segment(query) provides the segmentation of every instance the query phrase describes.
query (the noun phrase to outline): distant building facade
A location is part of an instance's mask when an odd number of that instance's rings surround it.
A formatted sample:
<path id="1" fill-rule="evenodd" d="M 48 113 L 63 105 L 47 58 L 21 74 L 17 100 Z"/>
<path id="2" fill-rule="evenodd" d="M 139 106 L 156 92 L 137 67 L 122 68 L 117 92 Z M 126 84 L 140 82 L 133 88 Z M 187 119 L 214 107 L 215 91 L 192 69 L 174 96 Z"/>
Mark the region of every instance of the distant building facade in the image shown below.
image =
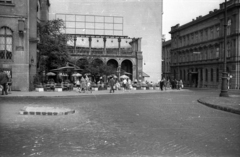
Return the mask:
<path id="1" fill-rule="evenodd" d="M 80 63 L 80 65 L 84 65 L 84 63 L 95 62 L 95 64 L 104 64 L 113 66 L 116 70 L 119 76 L 124 74 L 128 76 L 131 80 L 143 80 L 142 71 L 142 62 L 143 58 L 141 48 L 141 38 L 131 38 L 127 36 L 123 36 L 123 17 L 117 16 L 101 16 L 91 15 L 69 14 L 56 14 L 56 19 L 62 19 L 67 27 L 62 32 L 72 37 L 73 41 L 68 41 L 71 60 L 75 63 Z"/>
<path id="2" fill-rule="evenodd" d="M 34 75 L 36 74 L 37 66 L 36 68 L 37 54 L 37 44 L 38 40 L 37 33 L 37 22 L 41 22 L 41 19 L 48 20 L 48 8 L 50 4 L 48 0 L 1 0 L 0 3 L 0 69 L 2 69 L 11 75 L 13 84 L 12 86 L 12 90 L 28 91 L 34 89 L 33 84 Z"/>
<path id="3" fill-rule="evenodd" d="M 165 41 L 164 39 L 162 46 L 163 44 L 162 51 L 162 77 L 164 77 L 166 79 L 170 79 L 171 77 L 171 72 L 170 68 L 171 60 L 171 40 Z"/>
<path id="4" fill-rule="evenodd" d="M 89 51 L 89 42 L 88 37 L 92 34 L 91 48 L 92 52 L 101 49 L 101 54 L 91 53 L 97 57 L 98 57 L 105 62 L 111 60 L 116 63 L 118 63 L 118 67 L 123 67 L 122 63 L 126 64 L 126 60 L 134 73 L 136 64 L 139 69 L 139 79 L 142 75 L 142 70 L 150 76 L 145 79 L 156 82 L 161 76 L 161 61 L 160 61 L 162 50 L 162 22 L 163 0 L 137 0 L 125 1 L 121 0 L 105 1 L 74 0 L 63 1 L 51 0 L 51 5 L 49 15 L 51 19 L 55 19 L 57 16 L 62 19 L 66 19 L 66 26 L 70 30 L 65 34 L 78 34 L 76 44 L 79 49 L 74 57 L 84 57 L 79 47 L 83 47 Z M 130 47 L 126 43 L 130 43 L 133 38 L 135 44 L 138 39 L 137 59 L 135 50 L 130 52 Z M 122 37 L 120 42 L 121 46 L 120 53 L 118 53 L 118 40 L 119 36 L 125 36 L 129 39 Z M 109 51 L 113 43 L 115 49 L 111 58 Z M 104 46 L 104 37 L 106 37 L 106 43 L 107 53 L 103 52 Z M 83 41 L 88 43 L 85 46 L 77 45 Z M 141 58 L 144 58 L 144 66 Z M 136 77 L 133 72 L 132 78 Z M 60 13 L 64 16 L 59 17 Z M 77 27 L 76 32 L 73 28 Z M 88 36 L 80 36 L 85 34 Z M 126 45 L 128 49 L 126 53 Z M 135 61 L 138 60 L 138 63 Z"/>
<path id="5" fill-rule="evenodd" d="M 181 26 L 177 25 L 172 27 L 170 32 L 171 36 L 171 72 L 172 78 L 182 79 L 186 87 L 187 86 L 202 88 L 220 88 L 221 84 L 221 80 L 223 69 L 224 43 L 224 3 L 220 4 L 220 9 L 216 9 L 205 16 L 200 16 L 190 22 L 186 24 Z M 227 55 L 227 64 L 228 80 L 229 88 L 236 89 L 240 88 L 240 16 L 240 0 L 231 0 L 227 2 Z"/>

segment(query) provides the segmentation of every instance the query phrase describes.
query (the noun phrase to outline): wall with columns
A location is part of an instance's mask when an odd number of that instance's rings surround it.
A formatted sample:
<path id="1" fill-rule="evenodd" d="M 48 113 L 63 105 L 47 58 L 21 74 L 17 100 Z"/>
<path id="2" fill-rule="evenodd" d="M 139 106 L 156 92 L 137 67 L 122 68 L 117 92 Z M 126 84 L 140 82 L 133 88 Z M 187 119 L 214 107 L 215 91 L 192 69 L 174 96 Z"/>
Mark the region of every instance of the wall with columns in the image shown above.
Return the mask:
<path id="1" fill-rule="evenodd" d="M 130 37 L 142 38 L 142 43 L 141 48 L 142 54 L 142 58 L 140 58 L 139 64 L 143 63 L 143 57 L 146 64 L 142 67 L 143 71 L 150 75 L 149 80 L 156 81 L 161 77 L 161 67 L 162 35 L 162 0 L 106 0 L 90 1 L 92 0 L 51 0 L 50 15 L 50 19 L 54 19 L 57 13 L 61 13 L 90 15 L 113 16 L 122 16 L 124 19 L 123 23 L 124 23 L 123 29 L 124 33 L 123 35 L 126 35 Z"/>

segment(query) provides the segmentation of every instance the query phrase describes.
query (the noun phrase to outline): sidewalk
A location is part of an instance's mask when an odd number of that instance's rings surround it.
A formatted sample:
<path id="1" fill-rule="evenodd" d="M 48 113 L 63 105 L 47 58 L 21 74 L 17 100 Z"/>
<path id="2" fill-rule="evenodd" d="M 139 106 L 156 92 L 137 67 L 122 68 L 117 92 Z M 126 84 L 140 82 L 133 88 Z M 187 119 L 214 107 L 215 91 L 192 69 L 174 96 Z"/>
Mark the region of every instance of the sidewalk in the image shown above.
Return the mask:
<path id="1" fill-rule="evenodd" d="M 185 91 L 189 91 L 186 89 L 178 90 L 174 90 L 170 89 L 162 91 L 158 89 L 159 90 L 128 90 L 122 91 L 124 90 L 118 90 L 114 92 L 116 93 L 110 93 L 109 90 L 106 90 L 92 91 L 92 93 L 88 92 L 82 93 L 76 92 L 78 91 L 66 91 L 60 92 L 50 91 L 40 92 L 32 91 L 26 92 L 16 91 L 12 91 L 11 94 L 5 95 L 0 95 L 0 99 L 2 97 L 61 97 L 78 96 L 85 96 L 98 95 L 115 94 L 130 94 L 141 93 L 145 93 L 168 92 L 174 92 Z"/>
<path id="2" fill-rule="evenodd" d="M 198 99 L 198 102 L 212 108 L 229 112 L 240 115 L 240 95 L 229 95 L 229 97 L 218 97 L 220 96 L 212 97 L 206 97 Z"/>

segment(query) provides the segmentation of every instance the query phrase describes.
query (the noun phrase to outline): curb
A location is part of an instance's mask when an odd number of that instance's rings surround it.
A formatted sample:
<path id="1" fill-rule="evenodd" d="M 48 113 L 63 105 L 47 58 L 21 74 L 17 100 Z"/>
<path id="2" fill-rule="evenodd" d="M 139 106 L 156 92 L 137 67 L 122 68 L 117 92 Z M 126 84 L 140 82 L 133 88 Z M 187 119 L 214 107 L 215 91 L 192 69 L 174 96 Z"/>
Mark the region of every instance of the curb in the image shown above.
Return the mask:
<path id="1" fill-rule="evenodd" d="M 197 101 L 202 104 L 212 108 L 224 111 L 236 114 L 240 115 L 240 111 L 232 108 L 230 107 L 226 107 L 213 104 L 208 103 L 200 99 L 197 100 Z"/>
<path id="2" fill-rule="evenodd" d="M 77 95 L 77 94 L 61 95 L 38 95 L 40 96 L 36 95 L 14 95 L 2 96 L 2 97 L 7 98 L 11 98 L 15 97 L 22 98 L 45 98 L 60 97 L 58 98 L 64 97 L 62 98 L 67 97 L 71 97 L 88 96 L 105 95 L 111 95 L 128 94 L 133 94 L 150 93 L 156 93 L 173 92 L 177 92 L 174 90 L 169 90 L 163 91 L 157 90 L 153 90 L 147 91 L 149 90 L 144 90 L 141 92 L 129 91 L 113 93 L 106 92 L 86 93 Z M 186 89 L 184 90 L 180 90 L 183 91 L 189 91 Z M 180 91 L 179 89 L 178 91 Z M 1 95 L 0 97 L 1 98 Z"/>

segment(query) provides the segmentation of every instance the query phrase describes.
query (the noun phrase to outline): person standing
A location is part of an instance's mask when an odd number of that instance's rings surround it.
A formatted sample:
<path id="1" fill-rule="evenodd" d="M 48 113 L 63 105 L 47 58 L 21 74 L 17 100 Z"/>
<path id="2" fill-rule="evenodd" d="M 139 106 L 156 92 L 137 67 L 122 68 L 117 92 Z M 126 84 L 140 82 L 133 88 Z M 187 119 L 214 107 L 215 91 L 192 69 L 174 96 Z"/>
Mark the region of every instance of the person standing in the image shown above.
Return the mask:
<path id="1" fill-rule="evenodd" d="M 162 78 L 160 82 L 160 88 L 162 92 L 163 90 L 164 82 Z"/>
<path id="2" fill-rule="evenodd" d="M 127 80 L 125 78 L 123 81 L 123 90 L 126 90 L 127 86 Z"/>
<path id="3" fill-rule="evenodd" d="M 114 92 L 112 93 L 114 93 L 115 87 L 115 81 L 113 77 L 111 77 L 111 79 L 109 81 L 110 89 L 110 93 Z"/>
<path id="4" fill-rule="evenodd" d="M 7 74 L 3 71 L 1 69 L 0 74 L 0 83 L 3 87 L 2 91 L 2 95 L 4 95 L 5 92 L 5 95 L 8 95 L 7 89 L 8 91 L 7 86 L 7 84 L 9 80 L 9 78 Z"/>
<path id="5" fill-rule="evenodd" d="M 80 90 L 80 83 L 79 78 L 77 78 L 75 83 L 79 93 Z"/>
<path id="6" fill-rule="evenodd" d="M 179 89 L 182 89 L 183 87 L 183 81 L 181 79 L 179 82 Z"/>
<path id="7" fill-rule="evenodd" d="M 11 94 L 12 88 L 12 79 L 10 75 L 8 75 L 8 79 L 9 79 L 7 84 L 8 86 L 7 85 L 8 93 L 9 94 Z"/>
<path id="8" fill-rule="evenodd" d="M 81 91 L 79 92 L 83 91 L 84 94 L 86 90 L 87 83 L 84 76 L 81 78 Z"/>

